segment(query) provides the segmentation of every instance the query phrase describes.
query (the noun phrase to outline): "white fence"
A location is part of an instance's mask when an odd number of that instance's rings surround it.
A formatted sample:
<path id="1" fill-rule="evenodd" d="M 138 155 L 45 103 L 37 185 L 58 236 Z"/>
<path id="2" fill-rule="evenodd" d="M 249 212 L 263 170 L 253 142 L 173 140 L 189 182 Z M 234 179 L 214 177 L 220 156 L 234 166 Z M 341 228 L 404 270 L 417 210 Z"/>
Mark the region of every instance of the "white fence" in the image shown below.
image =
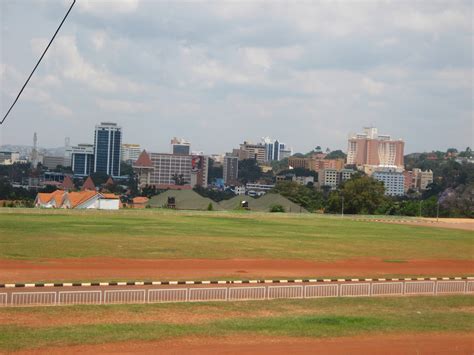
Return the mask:
<path id="1" fill-rule="evenodd" d="M 474 294 L 474 281 L 454 280 L 447 280 L 429 281 L 425 280 L 415 281 L 401 281 L 391 281 L 322 283 L 306 285 L 287 285 L 269 286 L 265 285 L 247 286 L 197 287 L 166 288 L 114 289 L 102 289 L 70 291 L 56 291 L 44 292 L 40 291 L 14 292 L 16 291 L 0 293 L 0 306 L 42 306 L 83 304 L 87 305 L 149 303 L 184 302 L 233 301 L 258 300 L 339 297 L 351 297 L 429 295 L 464 294 Z"/>

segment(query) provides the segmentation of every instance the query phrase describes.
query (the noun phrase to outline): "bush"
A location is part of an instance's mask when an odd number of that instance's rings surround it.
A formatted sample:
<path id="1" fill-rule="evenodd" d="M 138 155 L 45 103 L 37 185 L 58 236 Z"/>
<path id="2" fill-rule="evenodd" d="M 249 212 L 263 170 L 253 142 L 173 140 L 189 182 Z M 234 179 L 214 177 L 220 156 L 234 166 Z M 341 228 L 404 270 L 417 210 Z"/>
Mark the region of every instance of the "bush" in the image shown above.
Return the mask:
<path id="1" fill-rule="evenodd" d="M 281 205 L 277 204 L 270 206 L 270 212 L 280 212 L 284 213 L 285 211 L 284 207 Z"/>
<path id="2" fill-rule="evenodd" d="M 207 208 L 208 211 L 213 211 L 213 204 L 211 203 L 210 202 Z"/>

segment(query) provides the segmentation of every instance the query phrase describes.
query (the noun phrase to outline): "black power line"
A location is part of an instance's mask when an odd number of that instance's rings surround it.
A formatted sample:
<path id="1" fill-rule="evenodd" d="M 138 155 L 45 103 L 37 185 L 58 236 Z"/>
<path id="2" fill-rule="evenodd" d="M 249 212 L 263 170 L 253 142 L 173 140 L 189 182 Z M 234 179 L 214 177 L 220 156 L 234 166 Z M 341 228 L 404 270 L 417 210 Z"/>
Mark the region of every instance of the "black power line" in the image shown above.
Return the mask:
<path id="1" fill-rule="evenodd" d="M 32 71 L 21 89 L 7 112 L 3 118 L 0 122 L 0 125 L 3 124 L 8 115 L 15 105 L 26 86 L 46 53 L 54 40 L 59 31 L 69 14 L 77 0 L 73 0 L 72 4 L 71 5 L 60 24 L 50 41 Z"/>

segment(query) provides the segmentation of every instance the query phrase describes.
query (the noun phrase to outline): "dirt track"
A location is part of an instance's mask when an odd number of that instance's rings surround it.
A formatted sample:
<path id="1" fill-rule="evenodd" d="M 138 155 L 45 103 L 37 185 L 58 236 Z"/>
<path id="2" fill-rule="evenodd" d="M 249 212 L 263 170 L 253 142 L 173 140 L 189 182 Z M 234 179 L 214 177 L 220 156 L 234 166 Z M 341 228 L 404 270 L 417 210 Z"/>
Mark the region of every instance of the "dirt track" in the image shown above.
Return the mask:
<path id="1" fill-rule="evenodd" d="M 413 222 L 407 221 L 389 220 L 385 220 L 381 223 L 403 224 L 406 225 L 422 226 L 438 228 L 457 229 L 470 231 L 474 231 L 474 219 L 440 218 L 437 222 L 436 218 L 423 218 Z"/>
<path id="2" fill-rule="evenodd" d="M 470 333 L 452 334 L 427 334 L 384 335 L 319 339 L 273 337 L 253 337 L 249 338 L 237 337 L 229 337 L 217 339 L 213 338 L 187 338 L 176 341 L 137 342 L 115 343 L 108 344 L 75 346 L 60 348 L 50 348 L 39 351 L 21 352 L 25 354 L 59 354 L 70 353 L 93 354 L 101 353 L 112 354 L 130 354 L 134 353 L 151 354 L 256 354 L 286 354 L 290 353 L 303 354 L 428 354 L 472 354 L 474 350 L 474 334 Z"/>
<path id="3" fill-rule="evenodd" d="M 228 278 L 249 279 L 257 278 L 292 277 L 380 277 L 390 275 L 425 276 L 455 276 L 468 275 L 474 273 L 474 260 L 409 260 L 405 262 L 387 262 L 377 258 L 346 260 L 330 262 L 316 262 L 297 260 L 241 259 L 219 260 L 195 259 L 161 260 L 151 260 L 104 258 L 85 258 L 83 259 L 49 259 L 38 262 L 11 260 L 0 260 L 0 283 L 17 282 L 59 281 L 124 280 L 154 280 Z"/>

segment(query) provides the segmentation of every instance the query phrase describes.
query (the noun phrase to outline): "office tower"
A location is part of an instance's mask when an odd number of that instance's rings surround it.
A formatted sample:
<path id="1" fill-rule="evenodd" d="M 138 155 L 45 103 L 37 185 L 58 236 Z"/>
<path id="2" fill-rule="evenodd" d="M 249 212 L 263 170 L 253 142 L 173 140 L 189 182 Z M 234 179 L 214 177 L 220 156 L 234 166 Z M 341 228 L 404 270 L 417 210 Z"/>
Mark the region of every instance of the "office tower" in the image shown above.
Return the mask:
<path id="1" fill-rule="evenodd" d="M 179 154 L 155 153 L 150 153 L 143 151 L 133 165 L 133 168 L 138 177 L 139 186 L 142 188 L 147 185 L 161 189 L 176 188 L 191 188 L 196 185 L 206 187 L 208 174 L 208 156 L 199 156 Z M 176 181 L 176 177 L 179 177 L 179 181 Z"/>
<path id="2" fill-rule="evenodd" d="M 285 144 L 273 139 L 269 137 L 263 137 L 261 143 L 265 149 L 265 162 L 268 163 L 274 161 L 278 161 L 291 156 L 291 149 L 288 149 Z"/>
<path id="3" fill-rule="evenodd" d="M 238 162 L 239 158 L 235 156 L 233 156 L 229 154 L 224 157 L 223 171 L 223 175 L 224 183 L 227 184 L 233 184 L 237 182 L 238 176 Z"/>
<path id="4" fill-rule="evenodd" d="M 122 144 L 122 157 L 121 155 L 122 161 L 126 162 L 130 164 L 136 161 L 141 153 L 141 148 L 139 144 Z"/>
<path id="5" fill-rule="evenodd" d="M 94 160 L 94 146 L 90 144 L 80 144 L 77 146 L 73 146 L 71 153 L 71 165 L 74 176 L 81 177 L 89 176 L 93 172 Z"/>
<path id="6" fill-rule="evenodd" d="M 115 177 L 120 176 L 121 147 L 122 139 L 122 128 L 115 123 L 103 122 L 99 125 L 96 125 L 94 139 L 94 172 L 100 172 Z"/>
<path id="7" fill-rule="evenodd" d="M 264 144 L 253 144 L 249 142 L 245 141 L 244 140 L 244 144 L 240 144 L 240 151 L 242 151 L 235 155 L 237 155 L 240 157 L 245 157 L 242 159 L 254 159 L 260 164 L 264 164 L 266 161 L 266 148 Z"/>
<path id="8" fill-rule="evenodd" d="M 186 139 L 174 137 L 171 141 L 172 153 L 173 154 L 190 155 L 191 151 L 191 143 L 185 140 Z"/>
<path id="9" fill-rule="evenodd" d="M 392 140 L 389 135 L 379 135 L 376 127 L 366 127 L 364 133 L 357 134 L 349 136 L 348 145 L 347 164 L 354 165 L 360 167 L 365 165 L 372 166 L 391 166 L 403 168 L 404 164 L 404 144 L 403 140 Z"/>

